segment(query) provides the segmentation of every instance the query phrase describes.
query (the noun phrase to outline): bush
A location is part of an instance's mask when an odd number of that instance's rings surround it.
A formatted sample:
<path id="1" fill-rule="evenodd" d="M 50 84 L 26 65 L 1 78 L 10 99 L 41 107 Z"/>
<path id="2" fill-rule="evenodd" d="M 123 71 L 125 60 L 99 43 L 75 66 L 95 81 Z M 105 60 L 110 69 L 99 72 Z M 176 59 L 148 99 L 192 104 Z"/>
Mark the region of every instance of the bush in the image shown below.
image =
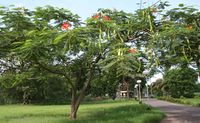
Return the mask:
<path id="1" fill-rule="evenodd" d="M 185 99 L 185 97 L 183 96 L 181 96 L 180 99 Z"/>
<path id="2" fill-rule="evenodd" d="M 183 104 L 191 105 L 193 104 L 189 101 L 186 101 L 184 102 L 183 100 Z"/>
<path id="3" fill-rule="evenodd" d="M 200 103 L 196 103 L 198 104 L 195 104 L 195 106 L 200 107 Z"/>
<path id="4" fill-rule="evenodd" d="M 192 105 L 193 103 L 189 101 L 185 101 L 178 99 L 176 99 L 172 97 L 159 97 L 158 99 L 167 101 L 175 103 L 183 104 Z M 184 98 L 184 97 L 183 96 L 183 98 Z M 198 105 L 198 104 L 197 103 L 197 105 Z M 196 106 L 196 105 L 195 104 L 195 106 Z"/>
<path id="5" fill-rule="evenodd" d="M 200 96 L 199 95 L 196 95 L 193 97 L 197 99 L 200 98 Z"/>
<path id="6" fill-rule="evenodd" d="M 194 93 L 194 98 L 198 98 L 196 99 L 200 98 L 200 93 Z"/>
<path id="7" fill-rule="evenodd" d="M 165 97 L 164 95 L 164 97 L 160 97 L 157 99 L 164 100 L 171 102 L 176 102 L 175 99 L 169 96 Z"/>
<path id="8" fill-rule="evenodd" d="M 86 96 L 85 96 L 83 100 L 83 102 L 88 102 L 99 101 L 111 99 L 109 97 L 105 96 L 100 96 L 94 97 L 90 94 Z"/>

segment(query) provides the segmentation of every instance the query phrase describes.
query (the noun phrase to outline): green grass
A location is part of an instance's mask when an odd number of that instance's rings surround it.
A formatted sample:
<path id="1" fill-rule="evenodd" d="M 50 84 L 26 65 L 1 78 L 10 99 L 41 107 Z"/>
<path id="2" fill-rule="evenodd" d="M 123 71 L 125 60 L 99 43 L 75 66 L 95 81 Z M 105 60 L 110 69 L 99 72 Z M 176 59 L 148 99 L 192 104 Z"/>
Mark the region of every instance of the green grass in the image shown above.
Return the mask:
<path id="1" fill-rule="evenodd" d="M 167 101 L 171 102 L 176 103 L 187 105 L 195 106 L 200 107 L 200 98 L 179 98 L 165 97 L 158 97 L 158 99 Z"/>
<path id="2" fill-rule="evenodd" d="M 107 101 L 95 102 L 87 104 L 82 104 L 80 107 L 78 114 L 78 118 L 76 121 L 72 121 L 67 117 L 69 117 L 70 107 L 69 105 L 58 105 L 42 106 L 30 105 L 26 106 L 20 105 L 10 105 L 0 106 L 0 122 L 3 123 L 152 123 L 160 121 L 164 116 L 164 114 L 157 110 L 156 109 L 148 110 L 146 105 L 142 105 L 138 104 L 138 102 L 131 100 L 118 100 L 116 101 Z"/>
<path id="3" fill-rule="evenodd" d="M 180 100 L 183 102 L 185 103 L 183 104 L 186 104 L 196 106 L 200 106 L 200 98 L 188 98 L 184 99 L 177 99 Z"/>

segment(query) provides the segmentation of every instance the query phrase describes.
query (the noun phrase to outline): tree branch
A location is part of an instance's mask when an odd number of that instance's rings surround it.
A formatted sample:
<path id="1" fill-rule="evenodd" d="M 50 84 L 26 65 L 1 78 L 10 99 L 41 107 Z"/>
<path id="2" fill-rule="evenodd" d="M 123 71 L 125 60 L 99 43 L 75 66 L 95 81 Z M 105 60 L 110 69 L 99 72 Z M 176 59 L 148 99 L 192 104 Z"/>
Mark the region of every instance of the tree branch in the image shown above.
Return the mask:
<path id="1" fill-rule="evenodd" d="M 51 73 L 64 76 L 68 81 L 68 82 L 71 86 L 74 91 L 75 88 L 69 77 L 66 77 L 68 76 L 64 73 L 58 70 L 50 69 L 52 68 L 48 67 L 45 65 L 41 63 L 36 59 L 38 58 L 35 58 L 35 60 L 36 64 L 37 64 L 42 68 L 47 71 Z"/>

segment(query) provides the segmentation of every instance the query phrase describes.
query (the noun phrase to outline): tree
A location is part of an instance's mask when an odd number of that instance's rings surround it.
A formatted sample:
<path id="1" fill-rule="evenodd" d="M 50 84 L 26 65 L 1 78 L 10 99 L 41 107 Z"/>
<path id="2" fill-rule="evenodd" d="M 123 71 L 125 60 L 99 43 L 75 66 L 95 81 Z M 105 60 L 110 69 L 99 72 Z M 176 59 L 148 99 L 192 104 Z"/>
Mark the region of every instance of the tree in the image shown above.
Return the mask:
<path id="1" fill-rule="evenodd" d="M 163 82 L 163 79 L 157 79 L 156 81 L 152 83 L 151 88 L 153 93 L 157 96 L 165 96 L 163 95 L 168 94 L 169 88 L 167 83 Z"/>
<path id="2" fill-rule="evenodd" d="M 153 36 L 151 46 L 152 44 L 154 48 L 155 46 L 155 51 L 157 62 L 159 65 L 163 66 L 163 67 L 166 71 L 170 69 L 170 67 L 174 65 L 183 66 L 190 64 L 199 69 L 199 61 L 200 55 L 199 57 L 200 52 L 199 47 L 199 32 L 200 26 L 199 22 L 200 16 L 199 10 L 192 7 L 188 7 L 183 4 L 179 4 L 179 8 L 174 8 L 166 12 L 163 16 L 159 23 L 160 23 L 157 28 L 158 31 Z"/>
<path id="3" fill-rule="evenodd" d="M 164 83 L 166 83 L 167 84 L 169 88 L 169 92 L 172 97 L 179 98 L 180 96 L 189 97 L 191 97 L 190 98 L 194 96 L 195 86 L 196 81 L 197 83 L 197 73 L 192 69 L 187 67 L 185 68 L 176 68 L 168 71 L 164 76 Z"/>
<path id="4" fill-rule="evenodd" d="M 124 22 L 123 18 L 119 21 L 115 13 L 122 13 L 121 18 L 125 12 L 113 12 L 107 9 L 99 18 L 93 17 L 88 19 L 86 26 L 81 26 L 77 15 L 73 15 L 70 11 L 64 9 L 54 8 L 50 6 L 43 8 L 39 7 L 34 11 L 30 11 L 24 8 L 18 8 L 8 9 L 2 8 L 2 23 L 5 25 L 2 30 L 6 35 L 0 35 L 4 38 L 0 41 L 5 43 L 5 39 L 9 40 L 6 46 L 1 49 L 9 48 L 8 49 L 6 54 L 14 56 L 13 58 L 8 56 L 4 58 L 12 58 L 12 62 L 18 68 L 12 69 L 12 73 L 19 73 L 19 76 L 22 76 L 28 71 L 35 67 L 47 72 L 57 75 L 61 78 L 65 78 L 66 83 L 68 83 L 71 90 L 71 119 L 76 119 L 77 112 L 81 102 L 84 97 L 85 93 L 93 78 L 99 69 L 98 64 L 99 60 L 108 58 L 108 54 L 114 56 L 118 61 L 120 69 L 118 70 L 121 75 L 124 66 L 128 69 L 127 65 L 135 70 L 138 67 L 131 66 L 131 62 L 138 66 L 136 56 L 127 54 L 123 55 L 126 50 L 123 37 L 121 31 L 123 26 L 115 24 L 118 22 Z M 14 83 L 20 83 L 19 81 L 24 81 L 31 76 L 24 76 Z M 9 64 L 9 59 L 3 59 L 3 63 Z M 25 97 L 27 95 L 29 88 L 24 90 Z M 9 68 L 3 68 L 5 75 Z M 16 33 L 15 37 L 21 37 L 13 39 L 12 34 Z M 14 26 L 15 21 L 20 23 Z M 130 55 L 134 60 L 129 60 Z M 23 25 L 24 21 L 26 21 L 27 25 Z M 129 17 L 126 21 L 131 19 Z"/>
<path id="5" fill-rule="evenodd" d="M 63 76 L 67 76 L 65 71 L 61 71 L 62 66 L 64 67 L 65 67 L 67 58 L 65 56 L 66 50 L 58 50 L 58 48 L 62 49 L 65 49 L 68 44 L 65 45 L 65 48 L 63 46 L 61 43 L 56 46 L 58 38 L 55 39 L 56 36 L 61 30 L 60 26 L 63 22 L 68 21 L 72 23 L 74 28 L 78 26 L 78 16 L 73 14 L 67 10 L 63 9 L 54 8 L 48 5 L 45 9 L 40 7 L 35 10 L 37 11 L 30 11 L 26 9 L 22 8 L 18 8 L 8 9 L 2 8 L 2 24 L 4 25 L 2 33 L 6 33 L 6 35 L 2 35 L 1 42 L 7 42 L 6 45 L 2 49 L 8 48 L 7 53 L 9 55 L 13 54 L 14 58 L 13 63 L 17 64 L 18 68 L 14 69 L 14 72 L 18 72 L 21 74 L 29 69 L 34 66 L 42 68 L 52 73 L 57 74 Z M 73 66 L 73 61 L 71 57 L 71 63 L 67 68 L 73 69 L 71 65 Z M 10 68 L 3 68 L 4 71 L 8 71 Z M 25 19 L 30 26 L 24 24 Z M 3 62 L 10 65 L 4 58 Z M 69 34 L 76 34 L 76 31 L 73 31 Z M 20 36 L 14 35 L 13 39 L 13 34 L 23 35 L 18 38 Z M 67 80 L 68 83 L 71 83 L 71 79 Z M 72 57 L 74 53 L 70 53 Z M 76 46 L 74 44 L 74 50 Z M 54 24 L 51 23 L 53 20 Z M 73 52 L 77 53 L 76 51 L 72 51 Z M 11 56 L 7 58 L 12 58 Z M 89 66 L 92 68 L 94 66 Z M 69 72 L 71 74 L 75 74 L 70 72 Z M 62 65 L 58 65 L 62 63 Z"/>
<path id="6" fill-rule="evenodd" d="M 134 84 L 137 79 L 142 79 L 142 87 L 145 83 L 143 72 L 146 68 L 148 68 L 153 64 L 148 64 L 147 61 L 154 59 L 147 56 L 153 56 L 153 48 L 149 39 L 156 39 L 154 35 L 159 27 L 155 21 L 154 6 L 146 9 L 140 9 L 134 14 L 132 14 L 121 11 L 105 9 L 99 9 L 97 13 L 93 16 L 88 18 L 84 24 L 79 19 L 78 15 L 73 14 L 67 10 L 48 6 L 43 8 L 39 7 L 33 11 L 23 8 L 15 8 L 9 9 L 5 8 L 1 8 L 1 14 L 2 24 L 0 36 L 1 38 L 0 43 L 7 43 L 0 49 L 5 50 L 6 54 L 1 56 L 1 63 L 5 64 L 1 71 L 5 73 L 11 69 L 11 73 L 18 73 L 20 77 L 24 75 L 29 71 L 35 67 L 44 73 L 50 73 L 50 75 L 55 76 L 64 81 L 70 89 L 71 97 L 71 119 L 76 119 L 78 109 L 82 100 L 87 93 L 88 87 L 98 85 L 98 78 L 96 81 L 94 78 L 109 76 L 106 80 L 110 87 L 106 88 L 112 96 L 115 91 L 115 87 L 120 81 L 129 85 L 131 85 L 132 80 Z M 21 81 L 26 80 L 31 76 L 26 76 L 19 79 Z M 42 79 L 43 81 L 47 81 L 49 79 Z M 128 92 L 130 87 L 127 87 Z M 48 78 L 52 78 L 49 75 Z"/>

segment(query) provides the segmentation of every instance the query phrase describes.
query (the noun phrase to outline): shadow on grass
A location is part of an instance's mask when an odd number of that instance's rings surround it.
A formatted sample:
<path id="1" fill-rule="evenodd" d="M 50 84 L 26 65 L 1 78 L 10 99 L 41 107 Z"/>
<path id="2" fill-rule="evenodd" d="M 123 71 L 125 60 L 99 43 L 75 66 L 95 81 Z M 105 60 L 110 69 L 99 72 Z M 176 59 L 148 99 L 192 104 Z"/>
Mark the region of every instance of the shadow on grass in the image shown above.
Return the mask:
<path id="1" fill-rule="evenodd" d="M 44 117 L 55 117 L 56 118 L 61 117 L 65 117 L 70 115 L 68 114 L 59 113 L 57 114 L 41 114 L 37 113 L 39 114 L 25 114 L 18 116 L 5 116 L 5 119 L 19 119 L 31 117 L 43 118 Z"/>

